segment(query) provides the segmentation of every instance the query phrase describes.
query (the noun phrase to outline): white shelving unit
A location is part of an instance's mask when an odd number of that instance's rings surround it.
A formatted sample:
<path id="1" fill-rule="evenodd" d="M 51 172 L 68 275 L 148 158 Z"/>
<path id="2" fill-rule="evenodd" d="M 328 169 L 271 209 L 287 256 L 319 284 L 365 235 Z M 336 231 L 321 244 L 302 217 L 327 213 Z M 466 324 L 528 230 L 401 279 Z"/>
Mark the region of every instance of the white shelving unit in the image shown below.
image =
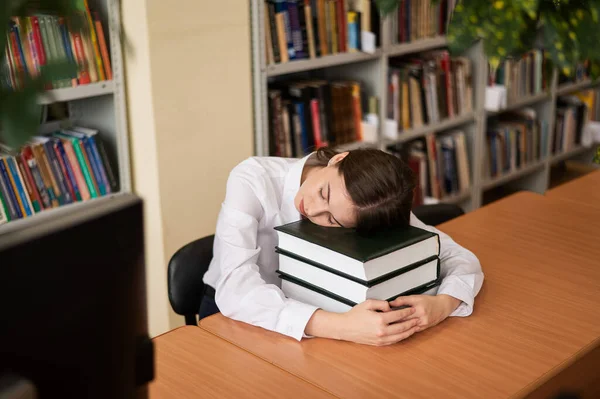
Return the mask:
<path id="1" fill-rule="evenodd" d="M 472 61 L 473 73 L 472 78 L 474 111 L 431 125 L 400 132 L 397 139 L 391 140 L 383 137 L 381 122 L 377 141 L 373 143 L 353 143 L 342 145 L 339 149 L 351 149 L 363 146 L 376 147 L 385 150 L 389 145 L 402 143 L 431 134 L 438 134 L 458 128 L 465 132 L 471 172 L 471 190 L 443 199 L 442 202 L 460 204 L 467 212 L 485 205 L 484 195 L 491 189 L 528 190 L 543 193 L 549 188 L 551 165 L 569 159 L 591 159 L 596 146 L 585 147 L 581 146 L 562 154 L 551 154 L 551 145 L 553 141 L 556 101 L 558 97 L 594 86 L 594 82 L 586 81 L 558 86 L 556 72 L 548 91 L 532 96 L 522 98 L 499 111 L 484 110 L 485 89 L 487 84 L 487 61 L 484 55 L 482 43 L 477 43 L 463 55 Z M 281 79 L 300 79 L 313 74 L 325 78 L 339 79 L 350 78 L 361 81 L 366 94 L 378 96 L 379 102 L 379 121 L 385 121 L 387 105 L 387 77 L 390 58 L 444 48 L 448 45 L 446 38 L 442 36 L 428 38 L 409 43 L 393 44 L 390 37 L 391 23 L 389 18 L 382 19 L 380 30 L 381 45 L 374 54 L 360 53 L 347 53 L 306 60 L 295 61 L 274 65 L 266 65 L 264 34 L 264 12 L 262 0 L 251 0 L 254 107 L 255 154 L 259 156 L 268 155 L 269 144 L 267 96 L 269 81 Z M 535 108 L 539 120 L 546 120 L 549 125 L 548 149 L 546 157 L 524 166 L 516 171 L 492 178 L 485 175 L 487 159 L 485 153 L 487 121 L 498 114 L 525 107 Z"/>
<path id="2" fill-rule="evenodd" d="M 47 105 L 63 101 L 68 105 L 69 119 L 64 121 L 54 121 L 40 125 L 39 134 L 51 133 L 62 126 L 73 124 L 98 130 L 119 184 L 119 191 L 102 197 L 82 202 L 78 202 L 39 212 L 29 217 L 8 222 L 0 227 L 0 237 L 23 224 L 35 225 L 39 220 L 49 218 L 59 218 L 71 209 L 82 207 L 92 207 L 103 201 L 109 201 L 117 195 L 132 192 L 129 152 L 129 144 L 126 115 L 125 85 L 123 67 L 123 51 L 121 43 L 121 27 L 120 0 L 89 0 L 90 8 L 98 12 L 101 20 L 110 54 L 113 79 L 76 87 L 50 90 L 39 97 L 38 104 Z"/>

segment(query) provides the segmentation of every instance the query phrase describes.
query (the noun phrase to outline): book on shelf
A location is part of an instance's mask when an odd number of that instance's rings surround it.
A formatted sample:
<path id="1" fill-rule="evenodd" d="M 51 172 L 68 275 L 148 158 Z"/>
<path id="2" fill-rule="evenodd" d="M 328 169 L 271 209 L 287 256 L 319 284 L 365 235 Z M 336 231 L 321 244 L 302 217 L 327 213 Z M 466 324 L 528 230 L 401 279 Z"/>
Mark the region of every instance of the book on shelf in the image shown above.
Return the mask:
<path id="1" fill-rule="evenodd" d="M 515 59 L 511 58 L 501 61 L 497 69 L 493 70 L 488 64 L 489 72 L 488 86 L 503 85 L 506 90 L 506 99 L 508 104 L 512 103 L 524 97 L 540 94 L 548 89 L 548 80 L 544 49 L 532 49 L 519 58 Z"/>
<path id="2" fill-rule="evenodd" d="M 97 130 L 76 126 L 69 129 L 64 129 L 48 135 L 34 137 L 17 151 L 0 144 L 0 201 L 6 216 L 4 220 L 9 221 L 29 217 L 44 210 L 103 196 L 118 191 L 118 183 L 113 169 L 107 157 L 103 142 L 98 136 Z"/>
<path id="3" fill-rule="evenodd" d="M 425 52 L 417 57 L 391 59 L 388 74 L 388 100 L 387 118 L 395 121 L 400 132 L 440 122 L 473 111 L 473 90 L 471 61 L 465 57 L 450 57 L 448 50 Z"/>
<path id="4" fill-rule="evenodd" d="M 360 82 L 354 81 L 305 80 L 301 81 L 280 82 L 272 84 L 268 91 L 268 109 L 270 154 L 275 156 L 292 157 L 301 157 L 320 147 L 340 145 L 362 140 L 363 101 L 364 95 Z"/>
<path id="5" fill-rule="evenodd" d="M 23 87 L 26 76 L 36 77 L 40 74 L 44 66 L 61 63 L 71 63 L 76 66 L 76 72 L 68 76 L 64 76 L 47 85 L 46 89 L 53 89 L 73 87 L 112 79 L 112 68 L 105 30 L 97 12 L 89 8 L 86 0 L 80 0 L 79 12 L 68 18 L 55 15 L 34 13 L 30 15 L 14 16 L 9 22 L 8 38 L 2 65 L 4 79 L 1 83 L 5 88 L 17 90 Z"/>
<path id="6" fill-rule="evenodd" d="M 402 158 L 414 172 L 416 183 L 415 195 L 413 201 L 413 206 L 418 206 L 424 203 L 426 198 L 439 200 L 468 191 L 471 187 L 471 172 L 466 137 L 464 131 L 456 130 L 437 135 L 429 134 L 422 138 L 403 144 L 400 148 L 390 147 L 392 153 Z"/>
<path id="7" fill-rule="evenodd" d="M 600 88 L 589 88 L 591 89 L 582 90 L 572 94 L 575 96 L 585 104 L 586 108 L 586 118 L 584 119 L 585 123 L 591 122 L 595 122 L 600 121 Z"/>
<path id="8" fill-rule="evenodd" d="M 585 102 L 579 97 L 574 95 L 572 96 L 561 96 L 557 100 L 554 139 L 552 146 L 552 153 L 556 154 L 569 151 L 575 148 L 582 143 L 582 135 L 586 122 L 589 121 L 589 110 Z"/>
<path id="9" fill-rule="evenodd" d="M 504 113 L 497 117 L 490 118 L 486 138 L 486 175 L 490 177 L 495 177 L 512 172 L 546 157 L 547 153 L 549 133 L 548 123 L 545 119 L 540 121 L 534 108 L 525 108 L 520 110 Z"/>
<path id="10" fill-rule="evenodd" d="M 439 253 L 439 238 L 437 234 L 412 226 L 391 229 L 366 236 L 357 233 L 351 229 L 322 227 L 305 219 L 275 228 L 279 238 L 277 250 L 279 257 L 279 268 L 278 273 L 282 279 L 282 288 L 286 296 L 334 311 L 355 305 L 367 299 L 392 300 L 398 296 L 413 292 L 430 289 L 437 284 L 440 276 Z M 332 305 L 331 300 L 338 301 Z"/>
<path id="11" fill-rule="evenodd" d="M 368 0 L 264 0 L 265 52 L 267 65 L 282 63 L 296 60 L 311 59 L 323 56 L 341 53 L 363 51 L 362 35 L 364 31 L 375 35 L 375 45 L 379 46 L 379 14 L 374 1 Z"/>
<path id="12" fill-rule="evenodd" d="M 440 0 L 436 5 L 429 1 L 415 0 L 398 0 L 398 8 L 391 14 L 390 19 L 391 38 L 393 44 L 400 44 L 437 36 L 442 36 L 446 34 L 449 18 L 456 2 L 455 0 Z"/>

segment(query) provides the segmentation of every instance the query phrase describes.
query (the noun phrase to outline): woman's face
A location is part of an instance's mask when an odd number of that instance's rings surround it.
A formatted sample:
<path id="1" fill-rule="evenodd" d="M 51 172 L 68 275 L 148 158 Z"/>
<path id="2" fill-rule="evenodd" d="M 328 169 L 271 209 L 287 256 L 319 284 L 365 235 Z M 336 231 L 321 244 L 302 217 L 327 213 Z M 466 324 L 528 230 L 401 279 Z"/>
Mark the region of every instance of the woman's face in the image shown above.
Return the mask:
<path id="1" fill-rule="evenodd" d="M 348 153 L 342 153 L 333 157 L 328 166 L 310 171 L 301 186 L 294 200 L 294 204 L 297 210 L 306 218 L 318 225 L 329 227 L 341 227 L 350 228 L 355 226 L 356 221 L 355 208 L 346 189 L 345 183 L 343 177 L 338 173 L 338 169 L 335 164 L 345 157 Z"/>

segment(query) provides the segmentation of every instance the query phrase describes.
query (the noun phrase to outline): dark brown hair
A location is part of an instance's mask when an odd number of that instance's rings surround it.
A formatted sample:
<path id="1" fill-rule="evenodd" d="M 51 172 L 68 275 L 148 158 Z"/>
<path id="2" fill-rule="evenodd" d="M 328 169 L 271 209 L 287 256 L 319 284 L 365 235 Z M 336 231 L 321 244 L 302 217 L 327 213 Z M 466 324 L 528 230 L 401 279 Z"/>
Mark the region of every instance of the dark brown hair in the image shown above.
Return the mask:
<path id="1" fill-rule="evenodd" d="M 415 185 L 415 178 L 414 174 L 407 164 L 398 157 L 380 150 L 367 148 L 353 150 L 336 165 L 345 183 L 346 189 L 352 201 L 357 206 L 357 213 L 356 230 L 363 233 L 394 227 L 404 226 L 409 224 Z M 316 166 L 326 166 L 331 158 L 338 153 L 329 147 L 323 147 L 318 150 L 311 163 Z"/>

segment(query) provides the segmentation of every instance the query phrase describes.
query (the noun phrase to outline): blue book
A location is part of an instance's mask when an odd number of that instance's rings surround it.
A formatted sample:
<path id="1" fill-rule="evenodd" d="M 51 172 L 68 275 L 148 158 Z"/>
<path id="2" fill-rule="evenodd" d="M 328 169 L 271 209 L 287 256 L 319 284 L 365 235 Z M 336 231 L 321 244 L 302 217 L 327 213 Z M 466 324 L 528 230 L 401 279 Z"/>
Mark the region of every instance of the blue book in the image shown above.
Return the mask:
<path id="1" fill-rule="evenodd" d="M 106 193 L 111 193 L 111 186 L 104 163 L 98 149 L 98 146 L 96 142 L 96 137 L 99 131 L 95 130 L 81 127 L 74 127 L 75 130 L 85 135 L 89 141 L 91 151 L 92 155 L 92 160 L 96 165 L 102 181 L 102 185 L 104 186 Z"/>
<path id="2" fill-rule="evenodd" d="M 90 140 L 88 136 L 78 131 L 74 130 L 63 130 L 63 134 L 80 139 L 89 161 L 92 170 L 90 171 L 94 177 L 95 180 L 98 187 L 99 195 L 102 196 L 107 193 L 106 187 L 103 180 L 92 150 Z"/>
<path id="3" fill-rule="evenodd" d="M 24 209 L 27 216 L 31 216 L 33 213 L 29 200 L 28 195 L 23 187 L 23 183 L 18 172 L 18 168 L 15 161 L 14 157 L 10 156 L 5 158 L 8 165 L 17 190 L 17 194 L 21 200 Z"/>
<path id="4" fill-rule="evenodd" d="M 0 157 L 0 190 L 2 194 L 9 211 L 11 220 L 20 218 L 22 216 L 7 173 L 5 167 L 3 160 Z"/>
<path id="5" fill-rule="evenodd" d="M 289 59 L 292 60 L 296 58 L 295 50 L 292 37 L 292 33 L 289 14 L 288 10 L 288 6 L 286 0 L 275 0 L 275 10 L 276 14 L 282 13 L 284 21 L 284 29 L 286 37 Z"/>
<path id="6" fill-rule="evenodd" d="M 308 130 L 306 124 L 306 117 L 305 113 L 304 104 L 300 102 L 295 102 L 296 110 L 300 121 L 301 129 L 301 146 L 304 154 L 307 154 L 309 151 L 309 145 L 310 147 L 308 136 Z"/>
<path id="7" fill-rule="evenodd" d="M 17 49 L 23 62 L 22 62 L 24 70 L 25 75 L 29 77 L 29 73 L 27 64 L 25 56 L 23 51 L 19 27 L 14 21 L 11 21 L 11 25 L 12 25 L 11 29 L 16 35 Z"/>
<path id="8" fill-rule="evenodd" d="M 301 59 L 308 58 L 307 48 L 304 48 L 303 37 L 302 32 L 302 28 L 300 24 L 300 18 L 299 13 L 298 0 L 287 0 L 287 5 L 290 22 L 290 28 L 292 37 L 292 41 L 296 59 Z"/>
<path id="9" fill-rule="evenodd" d="M 76 62 L 71 46 L 71 42 L 69 37 L 69 33 L 68 31 L 65 23 L 59 24 L 60 32 L 62 36 L 63 47 L 64 47 L 68 60 L 74 63 L 76 63 Z"/>

